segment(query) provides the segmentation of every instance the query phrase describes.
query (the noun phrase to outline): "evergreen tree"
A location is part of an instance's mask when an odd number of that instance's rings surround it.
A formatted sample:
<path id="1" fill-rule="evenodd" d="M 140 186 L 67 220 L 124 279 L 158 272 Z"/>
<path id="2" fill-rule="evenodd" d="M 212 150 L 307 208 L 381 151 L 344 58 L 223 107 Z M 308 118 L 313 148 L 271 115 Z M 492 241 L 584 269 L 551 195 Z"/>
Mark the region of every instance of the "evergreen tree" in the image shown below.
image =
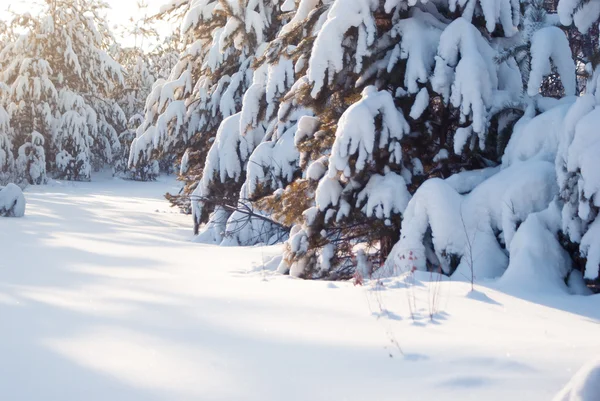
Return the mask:
<path id="1" fill-rule="evenodd" d="M 130 166 L 137 171 L 140 179 L 152 179 L 159 171 L 158 160 L 166 164 L 180 161 L 180 171 L 185 182 L 184 195 L 189 196 L 195 188 L 204 168 L 211 147 L 223 121 L 241 111 L 244 95 L 249 87 L 255 85 L 253 91 L 262 84 L 253 81 L 254 65 L 264 52 L 264 43 L 272 39 L 277 32 L 280 12 L 277 6 L 268 1 L 195 1 L 171 4 L 162 14 L 162 18 L 179 18 L 181 22 L 181 34 L 185 39 L 186 47 L 168 79 L 157 81 L 146 103 L 144 123 L 137 130 L 130 157 Z M 209 206 L 197 214 L 197 221 L 206 221 L 213 207 Z M 169 198 L 189 210 L 189 203 L 176 196 Z M 238 177 L 233 180 L 240 183 L 236 189 L 228 192 L 236 195 L 243 178 Z M 214 177 L 205 173 L 204 181 L 212 181 Z M 250 143 L 247 153 L 252 152 L 254 145 Z M 270 88 L 273 97 L 279 92 Z M 252 140 L 244 142 L 259 142 L 261 137 Z M 269 71 L 265 68 L 259 73 L 263 75 Z M 218 157 L 215 149 L 211 157 Z M 244 136 L 246 131 L 244 127 L 241 131 Z"/>
<path id="2" fill-rule="evenodd" d="M 12 133 L 11 135 L 10 119 L 8 114 L 1 105 L 0 108 L 0 185 L 4 185 L 15 180 L 15 164 L 12 141 L 11 142 Z"/>
<path id="3" fill-rule="evenodd" d="M 248 66 L 242 62 L 247 56 L 233 46 L 233 40 L 241 31 L 232 21 L 227 29 L 234 30 L 225 32 L 227 20 L 238 21 L 235 14 L 239 7 L 232 8 L 228 2 L 197 0 L 169 4 L 158 17 L 181 21 L 180 30 L 185 47 L 167 79 L 156 81 L 151 94 L 147 97 L 143 123 L 138 128 L 131 150 L 129 164 L 137 173 L 139 179 L 153 179 L 159 172 L 158 160 L 181 158 L 187 148 L 205 155 L 221 120 L 233 114 L 239 106 L 241 94 L 247 85 L 248 78 L 245 73 Z"/>
<path id="4" fill-rule="evenodd" d="M 44 146 L 45 144 L 45 140 L 41 133 L 33 131 L 27 141 L 18 148 L 18 156 L 16 162 L 16 169 L 18 177 L 31 184 L 38 185 L 47 183 L 46 166 L 47 166 Z"/>
<path id="5" fill-rule="evenodd" d="M 483 167 L 499 158 L 488 137 L 494 126 L 493 118 L 504 103 L 517 100 L 521 93 L 521 78 L 513 57 L 497 63 L 496 37 L 513 36 L 516 31 L 518 10 L 507 15 L 491 13 L 487 3 L 473 3 L 468 7 L 455 4 L 416 4 L 407 10 L 394 2 L 381 3 L 376 1 L 347 2 L 339 0 L 324 6 L 323 21 L 311 48 L 306 77 L 307 82 L 303 106 L 316 111 L 318 130 L 310 129 L 303 139 L 297 138 L 299 150 L 312 141 L 316 152 L 307 149 L 304 176 L 318 184 L 314 192 L 315 204 L 304 212 L 305 222 L 293 230 L 281 269 L 303 277 L 342 276 L 351 274 L 356 264 L 356 244 L 367 245 L 368 264 L 380 266 L 398 237 L 402 214 L 412 192 L 429 176 L 447 177 L 463 168 Z M 456 11 L 463 16 L 452 21 Z M 475 27 L 479 23 L 484 35 Z M 316 11 L 319 3 L 313 2 Z"/>
<path id="6" fill-rule="evenodd" d="M 532 2 L 528 7 L 517 32 L 504 48 L 495 47 L 500 54 L 487 57 L 502 62 L 510 61 L 520 69 L 503 70 L 500 63 L 498 79 L 504 80 L 504 89 L 492 97 L 495 101 L 499 98 L 504 103 L 493 105 L 490 110 L 507 110 L 497 115 L 496 128 L 485 128 L 491 119 L 479 124 L 475 118 L 470 126 L 457 129 L 454 138 L 454 153 L 473 151 L 476 143 L 492 167 L 502 162 L 498 168 L 460 172 L 444 180 L 429 180 L 419 188 L 406 209 L 401 231 L 401 238 L 388 261 L 388 267 L 431 269 L 439 268 L 446 273 L 467 277 L 494 277 L 502 274 L 509 264 L 508 256 L 517 230 L 529 215 L 545 210 L 556 195 L 556 179 L 551 167 L 556 153 L 550 149 L 557 143 L 564 114 L 569 106 L 562 106 L 555 98 L 575 95 L 577 91 L 575 69 L 567 37 L 561 29 L 555 26 L 540 3 Z M 467 100 L 463 93 L 461 100 L 471 104 L 473 115 L 482 108 Z M 553 132 L 539 131 L 541 126 L 553 127 Z M 450 102 L 454 107 L 453 93 L 449 92 Z M 464 56 L 456 67 L 455 79 Z M 491 148 L 492 153 L 482 148 L 482 144 Z M 524 95 L 518 96 L 522 82 Z M 528 196 L 535 189 L 536 194 L 531 200 Z M 517 94 L 507 98 L 506 93 Z"/>
<path id="7" fill-rule="evenodd" d="M 560 189 L 560 199 L 563 203 L 562 212 L 562 224 L 563 244 L 575 260 L 577 266 L 584 274 L 585 278 L 592 280 L 600 279 L 600 193 L 600 180 L 598 154 L 600 142 L 597 132 L 597 125 L 600 121 L 600 110 L 598 106 L 597 89 L 597 82 L 592 81 L 588 86 L 589 93 L 577 99 L 576 103 L 569 109 L 564 120 L 564 131 L 560 139 L 556 161 L 557 176 Z M 592 77 L 597 80 L 598 70 Z"/>
<path id="8" fill-rule="evenodd" d="M 125 26 L 120 36 L 134 38 L 133 47 L 115 47 L 114 58 L 125 69 L 123 91 L 115 94 L 119 104 L 124 113 L 127 124 L 124 131 L 119 133 L 120 148 L 114 158 L 113 167 L 115 173 L 129 176 L 128 165 L 129 153 L 137 128 L 143 121 L 145 101 L 152 89 L 153 84 L 157 79 L 166 77 L 159 75 L 162 70 L 161 64 L 164 51 L 158 46 L 150 50 L 144 47 L 157 40 L 158 34 L 146 12 L 147 4 L 143 2 L 138 2 L 138 12 L 143 16 L 139 19 L 129 18 L 129 26 Z"/>
<path id="9" fill-rule="evenodd" d="M 223 121 L 207 157 L 201 181 L 193 194 L 194 215 L 196 226 L 207 221 L 210 212 L 217 206 L 229 205 L 228 212 L 218 211 L 211 217 L 228 218 L 220 224 L 225 227 L 224 232 L 214 233 L 215 229 L 211 228 L 204 237 L 210 241 L 220 240 L 225 231 L 230 244 L 252 244 L 258 242 L 267 242 L 271 234 L 271 222 L 258 215 L 249 201 L 248 189 L 244 185 L 249 164 L 255 164 L 257 160 L 250 160 L 250 156 L 265 137 L 274 135 L 277 119 L 276 113 L 280 100 L 294 82 L 294 67 L 291 57 L 295 46 L 289 46 L 282 52 L 280 39 L 265 37 L 265 40 L 274 39 L 268 44 L 262 44 L 256 47 L 256 53 L 251 66 L 254 70 L 251 84 L 243 95 L 241 111 Z M 210 228 L 219 226 L 210 223 Z M 274 26 L 271 32 L 277 32 Z"/>
<path id="10" fill-rule="evenodd" d="M 26 143 L 31 132 L 38 132 L 43 138 L 45 155 L 50 171 L 63 179 L 90 180 L 91 171 L 112 162 L 113 154 L 119 150 L 118 132 L 122 131 L 126 122 L 124 113 L 112 96 L 124 83 L 122 67 L 106 53 L 114 41 L 101 12 L 105 4 L 97 0 L 47 0 L 43 12 L 35 17 L 29 14 L 16 15 L 12 25 L 14 32 L 8 44 L 0 53 L 0 68 L 3 72 L 2 79 L 12 90 L 5 99 L 14 132 L 14 145 L 20 147 Z M 37 146 L 35 140 L 28 143 Z"/>
<path id="11" fill-rule="evenodd" d="M 585 63 L 584 71 L 588 74 L 584 95 L 580 97 L 565 115 L 562 135 L 559 140 L 556 161 L 556 168 L 562 205 L 561 243 L 569 253 L 576 267 L 590 280 L 600 280 L 600 212 L 600 199 L 598 175 L 598 138 L 596 125 L 599 121 L 599 79 L 600 75 L 598 33 L 600 11 L 596 3 L 576 0 L 560 0 L 557 7 L 560 20 L 565 26 L 573 26 L 579 31 L 580 36 L 572 35 L 571 43 L 581 63 Z"/>

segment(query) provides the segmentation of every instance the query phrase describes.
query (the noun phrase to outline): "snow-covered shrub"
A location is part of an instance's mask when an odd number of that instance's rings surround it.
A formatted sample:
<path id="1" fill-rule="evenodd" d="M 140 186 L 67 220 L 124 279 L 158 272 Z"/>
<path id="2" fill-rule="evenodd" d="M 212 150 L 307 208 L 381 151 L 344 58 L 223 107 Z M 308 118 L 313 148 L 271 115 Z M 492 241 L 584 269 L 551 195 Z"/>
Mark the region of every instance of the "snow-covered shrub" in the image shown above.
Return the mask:
<path id="1" fill-rule="evenodd" d="M 597 199 L 599 184 L 595 178 L 599 167 L 596 155 L 599 149 L 595 126 L 600 122 L 596 97 L 590 93 L 576 99 L 566 98 L 533 118 L 534 107 L 530 106 L 515 128 L 503 158 L 503 166 L 509 166 L 524 160 L 546 160 L 555 163 L 558 186 L 557 201 L 549 210 L 534 215 L 519 227 L 516 237 L 522 238 L 510 251 L 510 266 L 502 280 L 510 287 L 518 286 L 527 288 L 544 283 L 550 287 L 565 289 L 564 282 L 583 273 L 588 280 L 598 278 L 600 260 L 599 233 L 595 230 L 599 208 Z M 583 293 L 574 287 L 571 292 Z M 595 86 L 589 85 L 589 89 L 593 92 Z"/>
<path id="2" fill-rule="evenodd" d="M 23 217 L 25 213 L 26 202 L 22 190 L 16 185 L 11 183 L 4 187 L 0 187 L 0 217 Z"/>
<path id="3" fill-rule="evenodd" d="M 572 275 L 572 261 L 561 245 L 560 204 L 551 203 L 559 193 L 553 166 L 564 132 L 563 124 L 574 100 L 570 95 L 576 94 L 575 68 L 567 38 L 545 11 L 541 2 L 533 2 L 525 7 L 526 13 L 514 43 L 504 48 L 491 44 L 471 25 L 460 19 L 453 21 L 442 34 L 432 84 L 452 106 L 460 110 L 462 120 L 472 118 L 472 124 L 457 129 L 454 138 L 454 152 L 460 155 L 480 147 L 488 158 L 490 142 L 496 146 L 496 157 L 502 157 L 501 171 L 489 169 L 478 180 L 472 172 L 466 171 L 444 180 L 435 179 L 427 181 L 418 188 L 405 213 L 399 241 L 387 262 L 387 274 L 396 269 L 442 269 L 445 273 L 464 278 L 499 277 L 508 268 L 502 280 L 505 285 L 528 285 L 530 280 L 566 290 L 565 280 Z M 560 94 L 547 80 L 556 71 L 560 77 Z M 504 104 L 510 104 L 509 114 L 495 114 Z M 565 96 L 560 100 L 545 98 L 545 94 Z M 490 130 L 493 118 L 497 118 L 498 128 Z M 524 99 L 520 93 L 523 85 L 529 97 Z M 510 139 L 504 149 L 501 134 Z M 528 240 L 535 234 L 539 241 Z M 494 130 L 497 137 L 489 136 Z M 499 66 L 498 60 L 506 62 Z"/>

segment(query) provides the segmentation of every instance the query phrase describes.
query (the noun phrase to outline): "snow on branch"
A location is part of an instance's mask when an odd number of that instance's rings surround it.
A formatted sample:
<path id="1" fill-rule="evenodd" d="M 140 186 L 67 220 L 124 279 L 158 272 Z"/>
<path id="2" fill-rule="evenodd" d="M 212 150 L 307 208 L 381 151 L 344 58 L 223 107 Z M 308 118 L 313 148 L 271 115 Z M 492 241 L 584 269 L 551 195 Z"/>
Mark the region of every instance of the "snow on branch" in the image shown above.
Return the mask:
<path id="1" fill-rule="evenodd" d="M 434 74 L 431 80 L 432 86 L 435 91 L 443 96 L 444 100 L 460 110 L 460 123 L 472 122 L 471 126 L 472 132 L 478 135 L 480 149 L 484 148 L 491 110 L 521 95 L 520 75 L 513 58 L 499 64 L 496 57 L 497 52 L 475 27 L 470 22 L 463 18 L 457 18 L 443 32 L 440 39 Z M 466 138 L 462 137 L 461 142 L 466 143 Z"/>
<path id="2" fill-rule="evenodd" d="M 345 36 L 348 30 L 353 27 L 358 29 L 357 47 L 354 56 L 356 64 L 353 72 L 358 73 L 362 70 L 362 59 L 369 55 L 369 48 L 375 41 L 377 30 L 373 13 L 379 4 L 378 0 L 336 0 L 329 10 L 327 20 L 318 34 L 313 47 L 309 63 L 308 78 L 314 85 L 311 95 L 315 98 L 327 82 L 331 83 L 336 75 L 344 68 L 344 49 L 342 45 Z"/>
<path id="3" fill-rule="evenodd" d="M 529 96 L 534 96 L 538 94 L 544 77 L 552 73 L 551 66 L 555 66 L 562 82 L 565 94 L 567 96 L 576 94 L 576 69 L 575 64 L 571 56 L 571 50 L 569 42 L 565 34 L 560 28 L 553 26 L 549 26 L 540 29 L 534 33 L 531 39 L 531 67 L 527 91 Z"/>
<path id="4" fill-rule="evenodd" d="M 581 33 L 586 33 L 598 19 L 600 15 L 600 1 L 594 0 L 559 0 L 557 10 L 561 23 L 566 26 L 569 26 L 574 23 Z"/>
<path id="5" fill-rule="evenodd" d="M 372 159 L 374 150 L 387 148 L 390 154 L 390 163 L 400 163 L 402 156 L 400 141 L 403 135 L 409 132 L 410 128 L 404 117 L 402 111 L 395 106 L 392 95 L 386 91 L 378 91 L 375 87 L 369 86 L 362 91 L 362 99 L 349 107 L 339 120 L 335 139 L 329 161 L 329 170 L 328 175 L 331 179 L 341 172 L 350 177 L 350 158 L 355 159 L 354 171 L 362 171 Z M 376 127 L 376 120 L 379 116 L 381 120 L 381 128 Z"/>

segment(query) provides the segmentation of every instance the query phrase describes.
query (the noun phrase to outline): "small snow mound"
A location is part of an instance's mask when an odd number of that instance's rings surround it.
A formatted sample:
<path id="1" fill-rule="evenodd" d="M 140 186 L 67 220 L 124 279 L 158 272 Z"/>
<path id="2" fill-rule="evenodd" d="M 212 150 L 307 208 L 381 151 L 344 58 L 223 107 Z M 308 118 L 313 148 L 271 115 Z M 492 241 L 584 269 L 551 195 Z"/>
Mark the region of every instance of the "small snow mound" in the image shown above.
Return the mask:
<path id="1" fill-rule="evenodd" d="M 11 183 L 4 187 L 0 187 L 0 216 L 7 217 L 23 217 L 25 213 L 25 208 L 26 202 L 22 190 L 16 185 Z"/>
<path id="2" fill-rule="evenodd" d="M 596 401 L 600 400 L 600 359 L 598 359 L 586 365 L 579 371 L 575 375 L 560 393 L 555 397 L 553 401 Z"/>
<path id="3" fill-rule="evenodd" d="M 282 260 L 282 255 L 276 255 L 267 260 L 261 267 L 262 270 L 272 271 L 276 271 Z"/>
<path id="4" fill-rule="evenodd" d="M 494 300 L 484 293 L 480 291 L 474 289 L 468 292 L 465 298 L 494 305 L 501 305 L 500 303 Z"/>

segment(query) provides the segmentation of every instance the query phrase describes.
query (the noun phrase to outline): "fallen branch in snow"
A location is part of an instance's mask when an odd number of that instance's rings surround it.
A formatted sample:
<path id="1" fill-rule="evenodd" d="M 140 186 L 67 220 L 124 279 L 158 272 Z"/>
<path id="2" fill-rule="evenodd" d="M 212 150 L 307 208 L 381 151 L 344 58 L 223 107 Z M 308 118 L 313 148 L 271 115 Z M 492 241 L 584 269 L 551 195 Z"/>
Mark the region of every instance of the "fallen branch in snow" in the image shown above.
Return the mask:
<path id="1" fill-rule="evenodd" d="M 236 212 L 244 217 L 234 221 L 227 220 L 227 224 L 236 223 L 236 230 L 240 230 L 245 229 L 246 225 L 251 224 L 252 219 L 256 219 L 262 221 L 268 225 L 274 226 L 279 231 L 276 242 L 284 239 L 290 232 L 291 228 L 277 221 L 255 211 L 251 204 L 240 201 L 235 206 L 229 203 L 227 199 L 192 195 L 188 198 L 193 201 L 201 202 L 212 207 L 219 207 L 231 213 Z M 231 236 L 236 231 L 230 231 L 224 234 Z M 262 234 L 261 232 L 256 235 Z"/>

